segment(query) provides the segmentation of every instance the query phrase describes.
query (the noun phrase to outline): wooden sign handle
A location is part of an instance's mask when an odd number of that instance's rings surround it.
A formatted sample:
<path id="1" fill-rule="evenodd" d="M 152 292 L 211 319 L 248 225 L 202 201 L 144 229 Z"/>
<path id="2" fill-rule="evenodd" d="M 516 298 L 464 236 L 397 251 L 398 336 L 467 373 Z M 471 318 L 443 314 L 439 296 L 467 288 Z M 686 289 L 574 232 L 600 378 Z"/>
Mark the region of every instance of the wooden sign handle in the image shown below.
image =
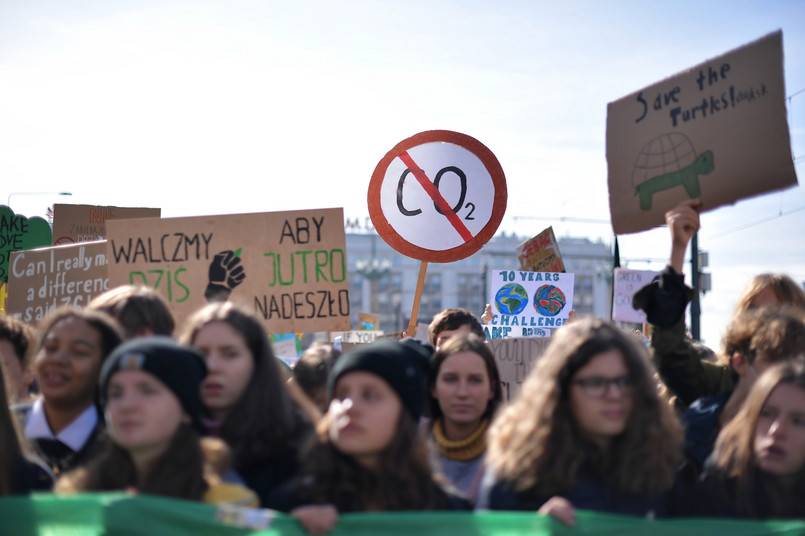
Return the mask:
<path id="1" fill-rule="evenodd" d="M 416 335 L 416 327 L 417 319 L 424 283 L 428 261 L 421 261 L 418 279 L 411 314 L 407 331 L 407 335 L 413 337 Z"/>

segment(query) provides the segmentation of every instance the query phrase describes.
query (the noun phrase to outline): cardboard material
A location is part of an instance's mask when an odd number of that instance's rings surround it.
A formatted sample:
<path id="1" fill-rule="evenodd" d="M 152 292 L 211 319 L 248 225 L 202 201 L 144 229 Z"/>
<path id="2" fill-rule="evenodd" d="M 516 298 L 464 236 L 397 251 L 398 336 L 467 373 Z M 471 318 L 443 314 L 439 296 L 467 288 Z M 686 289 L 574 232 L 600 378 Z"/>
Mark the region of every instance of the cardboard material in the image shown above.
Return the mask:
<path id="1" fill-rule="evenodd" d="M 782 32 L 778 31 L 609 104 L 607 115 L 607 152 L 610 205 L 613 228 L 616 234 L 630 233 L 649 229 L 664 224 L 664 213 L 684 200 L 701 197 L 705 211 L 746 198 L 796 185 L 797 179 L 792 157 L 786 113 L 783 65 Z"/>
<path id="2" fill-rule="evenodd" d="M 9 269 L 8 296 L 6 304 L 6 312 L 20 317 L 26 322 L 36 323 L 53 309 L 63 305 L 86 306 L 93 298 L 110 289 L 107 267 L 106 245 L 105 240 L 72 245 L 51 247 L 16 252 L 12 253 Z"/>
<path id="3" fill-rule="evenodd" d="M 490 340 L 487 344 L 495 357 L 501 380 L 503 398 L 505 402 L 511 401 L 519 394 L 522 384 L 534 368 L 539 357 L 543 354 L 550 343 L 550 339 L 526 338 L 506 338 Z"/>
<path id="4" fill-rule="evenodd" d="M 369 313 L 362 312 L 358 312 L 358 329 L 361 331 L 375 331 L 380 330 L 380 315 Z"/>
<path id="5" fill-rule="evenodd" d="M 106 238 L 106 230 L 105 221 L 113 219 L 123 219 L 161 217 L 161 208 L 135 208 L 108 206 L 55 204 L 53 208 L 53 245 L 58 245 L 82 242 L 101 240 Z"/>
<path id="6" fill-rule="evenodd" d="M 646 318 L 645 313 L 641 310 L 637 310 L 632 307 L 632 301 L 634 294 L 646 285 L 650 283 L 659 273 L 654 271 L 644 271 L 615 268 L 614 273 L 615 278 L 614 285 L 613 311 L 612 316 L 613 320 L 640 323 L 646 323 Z"/>
<path id="7" fill-rule="evenodd" d="M 565 268 L 561 256 L 558 245 L 552 227 L 548 227 L 536 236 L 517 247 L 517 254 L 521 270 L 539 272 L 565 272 Z"/>
<path id="8" fill-rule="evenodd" d="M 550 330 L 566 324 L 569 313 L 573 309 L 574 274 L 496 269 L 489 269 L 489 301 L 492 305 L 493 317 L 485 328 L 489 339 L 512 337 L 550 337 Z"/>
<path id="9" fill-rule="evenodd" d="M 7 282 L 9 261 L 12 252 L 50 246 L 52 241 L 52 235 L 50 227 L 47 221 L 40 217 L 28 217 L 15 214 L 8 206 L 0 205 L 0 282 Z"/>
<path id="10" fill-rule="evenodd" d="M 230 300 L 255 312 L 270 333 L 289 333 L 350 329 L 346 249 L 342 208 L 314 210 L 167 219 L 107 220 L 107 249 L 110 284 L 145 284 L 155 289 L 166 301 L 180 324 L 191 313 L 211 301 Z"/>

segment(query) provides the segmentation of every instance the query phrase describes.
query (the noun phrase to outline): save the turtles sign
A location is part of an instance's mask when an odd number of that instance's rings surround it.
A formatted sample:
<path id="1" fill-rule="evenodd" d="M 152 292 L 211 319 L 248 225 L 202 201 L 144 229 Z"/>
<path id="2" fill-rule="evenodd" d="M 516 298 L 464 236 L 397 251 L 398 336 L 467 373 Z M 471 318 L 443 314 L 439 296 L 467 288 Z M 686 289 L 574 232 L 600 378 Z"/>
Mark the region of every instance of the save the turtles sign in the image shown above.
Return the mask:
<path id="1" fill-rule="evenodd" d="M 607 151 L 610 204 L 613 228 L 616 234 L 630 233 L 649 229 L 664 223 L 664 213 L 686 199 L 701 197 L 704 211 L 745 198 L 796 185 L 797 179 L 793 163 L 786 115 L 783 65 L 782 32 L 779 31 L 609 104 L 607 118 Z"/>

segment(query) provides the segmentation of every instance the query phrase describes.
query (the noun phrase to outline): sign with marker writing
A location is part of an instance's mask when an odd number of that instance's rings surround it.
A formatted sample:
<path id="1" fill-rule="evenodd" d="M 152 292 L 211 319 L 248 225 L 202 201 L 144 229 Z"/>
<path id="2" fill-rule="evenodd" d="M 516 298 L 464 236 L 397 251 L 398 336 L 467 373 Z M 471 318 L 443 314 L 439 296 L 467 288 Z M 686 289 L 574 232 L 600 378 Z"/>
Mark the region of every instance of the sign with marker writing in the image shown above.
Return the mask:
<path id="1" fill-rule="evenodd" d="M 550 343 L 550 339 L 528 338 L 499 338 L 488 341 L 489 347 L 495 358 L 501 381 L 502 394 L 504 402 L 508 402 L 514 400 L 520 392 L 522 384 L 531 373 L 539 359 L 544 353 Z"/>
<path id="2" fill-rule="evenodd" d="M 646 323 L 645 311 L 633 309 L 632 302 L 634 295 L 642 288 L 650 283 L 660 273 L 653 271 L 644 271 L 615 268 L 614 273 L 615 280 L 614 284 L 613 307 L 613 320 L 640 323 Z"/>
<path id="3" fill-rule="evenodd" d="M 565 325 L 572 307 L 574 290 L 574 274 L 542 272 L 529 272 L 516 270 L 490 269 L 489 282 L 490 295 L 488 302 L 492 304 L 493 318 L 484 328 L 488 339 L 514 337 L 550 337 L 551 330 Z"/>
<path id="4" fill-rule="evenodd" d="M 8 295 L 5 312 L 21 317 L 25 322 L 36 323 L 52 310 L 60 306 L 70 305 L 84 308 L 93 298 L 110 289 L 107 268 L 106 245 L 105 240 L 78 244 L 19 251 L 12 253 L 9 270 Z"/>
<path id="5" fill-rule="evenodd" d="M 162 209 L 156 208 L 137 208 L 106 206 L 59 204 L 55 204 L 53 208 L 53 245 L 58 245 L 106 239 L 106 232 L 105 221 L 112 219 L 122 219 L 160 217 Z"/>
<path id="6" fill-rule="evenodd" d="M 339 208 L 299 211 L 166 219 L 107 220 L 107 251 L 111 284 L 143 284 L 155 289 L 167 302 L 179 321 L 208 302 L 230 300 L 251 310 L 263 320 L 269 333 L 293 333 L 350 329 L 350 320 L 343 210 Z"/>
<path id="7" fill-rule="evenodd" d="M 797 179 L 792 157 L 786 113 L 783 65 L 782 31 L 778 31 L 609 104 L 607 114 L 607 152 L 610 207 L 614 232 L 620 234 L 642 231 L 664 224 L 664 214 L 682 201 L 701 197 L 703 210 L 708 210 L 746 198 L 796 185 Z"/>
<path id="8" fill-rule="evenodd" d="M 552 227 L 549 227 L 531 239 L 530 239 L 517 247 L 517 254 L 521 270 L 540 272 L 564 272 L 565 268 L 560 254 L 558 245 Z"/>
<path id="9" fill-rule="evenodd" d="M 406 256 L 428 262 L 451 262 L 470 256 L 481 248 L 495 233 L 505 212 L 507 197 L 505 176 L 497 159 L 488 148 L 470 136 L 450 131 L 426 131 L 418 134 L 399 143 L 380 160 L 372 176 L 368 194 L 369 213 L 376 230 L 389 245 Z"/>

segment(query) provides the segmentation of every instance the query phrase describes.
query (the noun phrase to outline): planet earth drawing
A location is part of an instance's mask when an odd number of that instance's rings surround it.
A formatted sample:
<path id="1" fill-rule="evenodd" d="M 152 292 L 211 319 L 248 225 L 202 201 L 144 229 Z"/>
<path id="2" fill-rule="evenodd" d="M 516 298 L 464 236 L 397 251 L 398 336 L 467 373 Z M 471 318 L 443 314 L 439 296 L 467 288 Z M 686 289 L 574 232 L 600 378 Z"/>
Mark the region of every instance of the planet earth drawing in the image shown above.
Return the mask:
<path id="1" fill-rule="evenodd" d="M 495 302 L 499 312 L 506 315 L 516 315 L 521 313 L 525 308 L 528 303 L 528 296 L 524 287 L 516 283 L 507 283 L 498 290 L 495 296 Z"/>
<path id="2" fill-rule="evenodd" d="M 547 316 L 556 316 L 565 306 L 567 299 L 561 289 L 553 285 L 543 285 L 537 289 L 533 299 L 534 307 L 540 315 Z"/>

